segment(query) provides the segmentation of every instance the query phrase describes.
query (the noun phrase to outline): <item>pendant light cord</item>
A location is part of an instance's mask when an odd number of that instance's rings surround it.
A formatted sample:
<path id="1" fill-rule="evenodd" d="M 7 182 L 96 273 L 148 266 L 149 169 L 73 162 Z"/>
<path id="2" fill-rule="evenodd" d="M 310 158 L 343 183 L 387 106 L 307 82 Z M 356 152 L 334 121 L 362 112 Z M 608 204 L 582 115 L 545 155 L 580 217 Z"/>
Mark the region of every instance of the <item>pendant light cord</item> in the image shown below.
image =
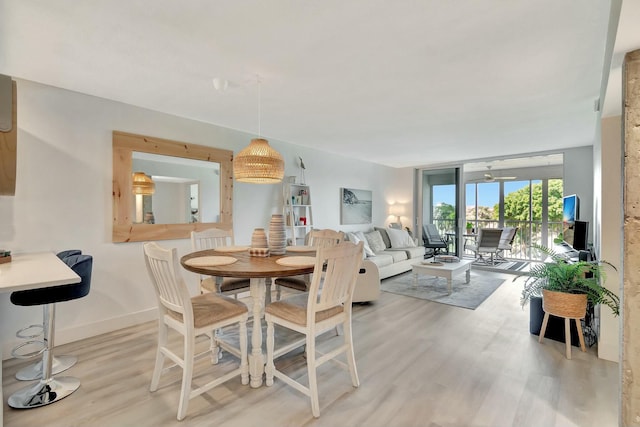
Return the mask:
<path id="1" fill-rule="evenodd" d="M 256 75 L 257 80 L 258 92 L 258 137 L 261 137 L 261 83 L 259 75 Z"/>

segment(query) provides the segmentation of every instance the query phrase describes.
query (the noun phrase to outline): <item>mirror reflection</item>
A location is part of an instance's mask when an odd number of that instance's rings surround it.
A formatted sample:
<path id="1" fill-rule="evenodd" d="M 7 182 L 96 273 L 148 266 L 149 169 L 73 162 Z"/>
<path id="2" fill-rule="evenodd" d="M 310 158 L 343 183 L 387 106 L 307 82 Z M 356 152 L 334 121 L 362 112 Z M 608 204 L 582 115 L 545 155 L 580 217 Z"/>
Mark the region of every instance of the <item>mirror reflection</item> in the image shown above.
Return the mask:
<path id="1" fill-rule="evenodd" d="M 204 222 L 208 223 L 220 221 L 220 164 L 215 162 L 196 160 L 134 151 L 132 155 L 132 171 L 135 186 L 135 173 L 142 172 L 150 178 L 155 188 L 152 194 L 132 194 L 133 199 L 132 204 L 134 223 L 159 224 L 178 224 Z"/>

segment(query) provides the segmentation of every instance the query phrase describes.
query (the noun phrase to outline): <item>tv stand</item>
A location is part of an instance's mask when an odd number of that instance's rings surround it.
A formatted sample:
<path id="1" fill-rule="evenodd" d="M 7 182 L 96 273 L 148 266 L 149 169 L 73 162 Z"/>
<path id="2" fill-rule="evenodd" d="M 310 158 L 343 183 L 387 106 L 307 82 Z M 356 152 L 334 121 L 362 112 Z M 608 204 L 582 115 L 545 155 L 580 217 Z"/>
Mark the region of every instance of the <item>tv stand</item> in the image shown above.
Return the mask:
<path id="1" fill-rule="evenodd" d="M 579 257 L 579 252 L 566 243 L 562 242 L 554 246 L 554 251 L 559 255 L 568 260 L 573 261 L 578 261 Z"/>

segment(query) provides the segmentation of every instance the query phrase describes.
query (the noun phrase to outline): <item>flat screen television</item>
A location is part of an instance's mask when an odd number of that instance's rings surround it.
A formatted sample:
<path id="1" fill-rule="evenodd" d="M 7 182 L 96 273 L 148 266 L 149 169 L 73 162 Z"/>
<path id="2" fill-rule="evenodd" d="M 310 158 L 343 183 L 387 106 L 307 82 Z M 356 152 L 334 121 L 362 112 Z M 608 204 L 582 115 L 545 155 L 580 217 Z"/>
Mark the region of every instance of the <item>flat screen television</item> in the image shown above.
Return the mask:
<path id="1" fill-rule="evenodd" d="M 563 223 L 567 222 L 572 223 L 579 219 L 579 199 L 577 195 L 573 194 L 574 195 L 563 196 Z"/>
<path id="2" fill-rule="evenodd" d="M 570 246 L 574 247 L 574 226 L 579 217 L 579 199 L 577 195 L 573 194 L 574 195 L 563 196 L 563 241 Z"/>

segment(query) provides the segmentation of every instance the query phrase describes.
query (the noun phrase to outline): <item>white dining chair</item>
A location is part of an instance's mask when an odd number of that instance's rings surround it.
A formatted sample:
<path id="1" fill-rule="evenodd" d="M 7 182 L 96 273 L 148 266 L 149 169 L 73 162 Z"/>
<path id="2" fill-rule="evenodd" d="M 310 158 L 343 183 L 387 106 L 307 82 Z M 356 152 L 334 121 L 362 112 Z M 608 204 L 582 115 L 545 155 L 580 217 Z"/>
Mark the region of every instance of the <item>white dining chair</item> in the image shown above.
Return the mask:
<path id="1" fill-rule="evenodd" d="M 317 252 L 316 261 L 309 292 L 295 295 L 267 305 L 265 312 L 265 319 L 267 323 L 267 345 L 266 386 L 273 385 L 275 377 L 310 397 L 313 417 L 319 417 L 320 413 L 316 371 L 319 366 L 341 354 L 345 353 L 353 387 L 359 387 L 359 380 L 356 367 L 352 333 L 352 301 L 357 277 L 363 257 L 363 242 L 356 243 L 344 242 L 332 247 L 320 247 Z M 308 387 L 290 377 L 275 367 L 274 359 L 302 345 L 306 346 L 306 359 L 308 375 Z M 344 340 L 338 347 L 321 356 L 316 355 L 316 336 L 342 325 Z M 275 351 L 275 323 L 304 335 L 305 339 L 282 347 Z M 342 361 L 332 360 L 344 366 Z"/>
<path id="2" fill-rule="evenodd" d="M 183 371 L 177 417 L 180 421 L 186 416 L 189 400 L 237 376 L 241 377 L 242 384 L 249 384 L 249 371 L 247 353 L 247 328 L 248 310 L 245 304 L 231 298 L 211 292 L 191 297 L 184 281 L 181 276 L 176 249 L 165 249 L 153 241 L 143 245 L 146 266 L 158 300 L 159 318 L 159 328 L 156 360 L 149 391 L 155 392 L 158 388 L 159 382 L 162 373 L 175 366 L 181 367 Z M 218 351 L 216 339 L 211 339 L 211 349 L 195 355 L 195 338 L 200 335 L 214 336 L 215 329 L 238 324 L 239 332 L 239 366 L 194 389 L 192 387 L 194 359 L 210 353 L 216 362 Z M 182 358 L 168 347 L 168 333 L 170 328 L 183 335 L 183 353 Z M 165 358 L 169 358 L 174 364 L 164 368 Z"/>
<path id="3" fill-rule="evenodd" d="M 233 246 L 235 243 L 232 231 L 215 228 L 211 228 L 201 231 L 191 231 L 191 242 L 192 252 L 209 249 L 214 249 L 226 246 Z M 200 290 L 202 293 L 207 292 L 214 292 L 233 295 L 237 298 L 238 293 L 249 291 L 250 280 L 246 278 L 220 277 L 215 277 L 200 275 Z"/>
<path id="4" fill-rule="evenodd" d="M 321 230 L 310 230 L 308 237 L 308 245 L 313 247 L 316 249 L 323 247 L 329 247 L 334 246 L 345 240 L 345 236 L 343 232 L 327 229 Z M 283 287 L 301 292 L 305 292 L 309 290 L 310 279 L 309 275 L 298 275 L 300 276 L 283 277 L 275 279 L 274 283 L 276 286 L 276 300 L 281 299 L 281 287 Z"/>

